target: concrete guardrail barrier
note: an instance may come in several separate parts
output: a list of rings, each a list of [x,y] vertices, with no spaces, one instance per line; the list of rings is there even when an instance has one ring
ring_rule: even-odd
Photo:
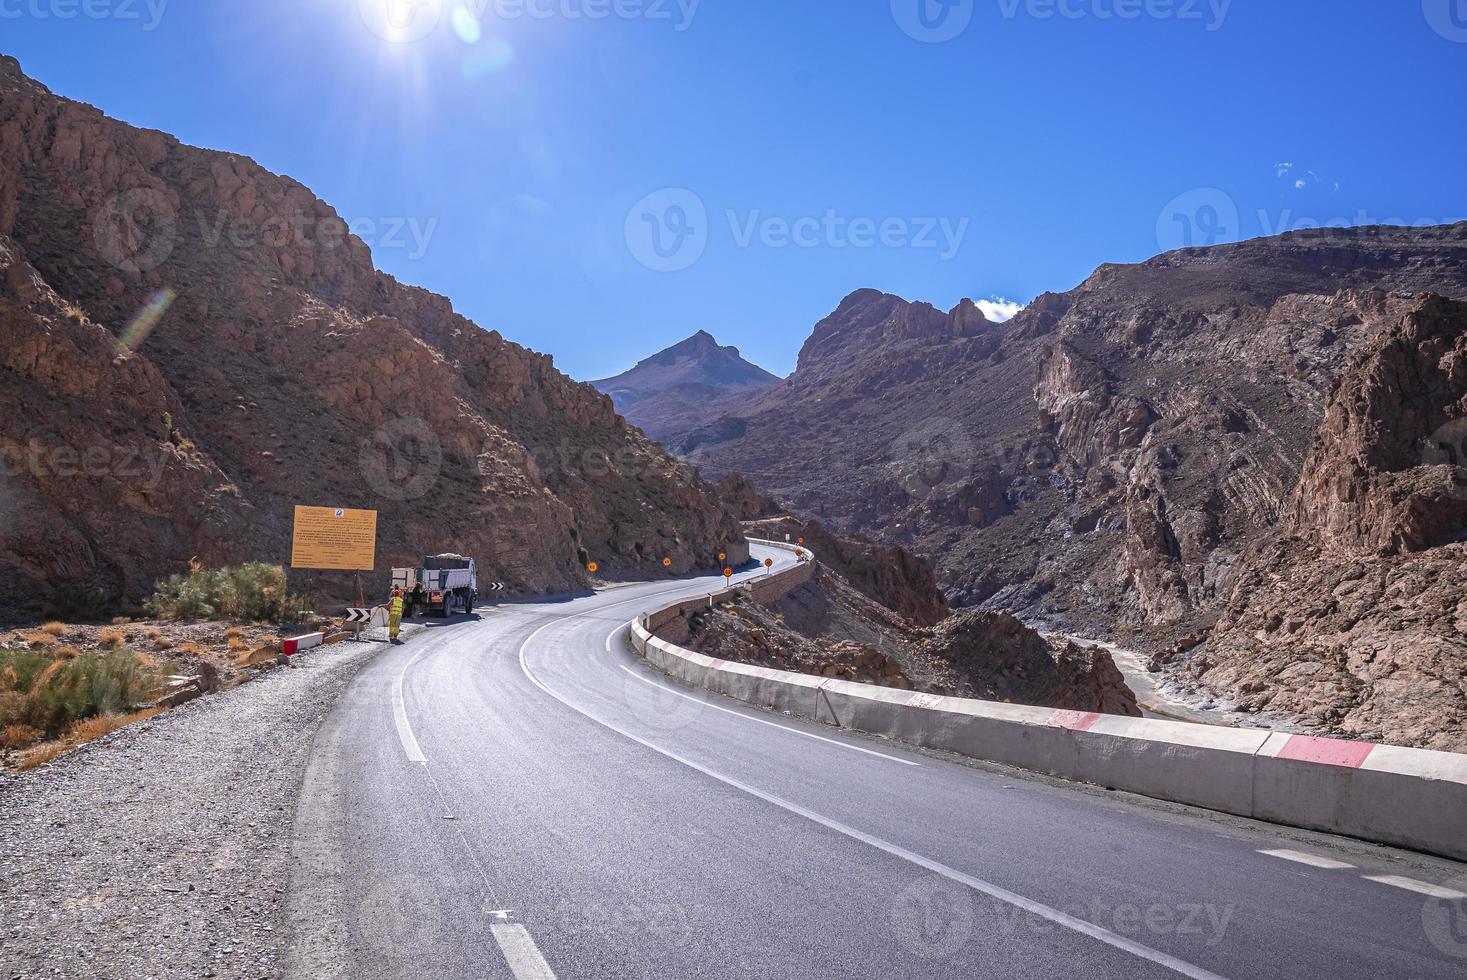
[[[723,661],[684,649],[653,634],[679,631],[674,621],[748,591],[747,585],[670,606],[640,617],[631,627],[632,647],[662,672],[686,684],[792,716],[1154,798],[1282,824],[1344,835],[1467,860],[1467,755],[1249,729],[1236,729],[936,696]],[[814,575],[814,554],[803,548],[810,560],[757,581],[755,596],[761,602],[777,598]],[[755,543],[795,551],[791,544],[751,539]]]

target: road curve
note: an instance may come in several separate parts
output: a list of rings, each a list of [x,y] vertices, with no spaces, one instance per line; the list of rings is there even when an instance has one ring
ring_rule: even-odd
[[[365,667],[316,737],[296,819],[291,892],[291,973],[299,977],[528,978],[928,977],[1459,978],[1467,974],[1467,937],[1454,928],[1452,896],[1467,893],[1467,867],[1399,851],[1214,815],[967,764],[749,709],[678,687],[637,662],[626,647],[625,626],[638,612],[721,587],[721,577],[623,586],[583,598],[485,609],[474,619],[438,624]],[[758,559],[792,560],[786,552],[756,548]]]

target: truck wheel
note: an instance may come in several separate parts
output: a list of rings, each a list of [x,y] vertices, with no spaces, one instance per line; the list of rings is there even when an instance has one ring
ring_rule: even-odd
[[[452,596],[451,592],[444,595],[441,607],[438,613],[438,618],[447,618],[451,616]]]
[[[465,615],[472,614],[474,606],[474,596],[472,592],[465,593],[464,606]]]

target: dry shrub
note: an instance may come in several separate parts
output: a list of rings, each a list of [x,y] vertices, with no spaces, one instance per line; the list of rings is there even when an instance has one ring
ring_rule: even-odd
[[[72,660],[82,655],[82,651],[77,647],[69,645],[59,647],[53,651],[54,655],[59,659]]]
[[[157,708],[151,708],[125,714],[119,713],[109,713],[76,722],[71,727],[71,737],[78,745],[95,740],[136,722],[142,721],[160,714],[165,709]]]
[[[69,632],[69,628],[64,624],[60,622],[53,621],[44,624],[40,628],[40,632],[59,638]]]
[[[192,641],[186,641],[178,645],[177,650],[179,653],[197,656],[205,653],[204,648],[196,642]]]
[[[147,638],[156,640],[162,636],[162,630],[155,626],[149,626],[144,629],[144,634]]]
[[[173,641],[163,636],[157,636],[154,641],[154,649],[158,651],[166,651],[172,649],[174,645]]]
[[[279,651],[272,646],[266,645],[235,655],[234,662],[236,666],[242,668],[257,666],[278,659]]]
[[[58,642],[55,636],[48,633],[36,631],[23,636],[21,640],[33,649],[43,649],[55,647]]]
[[[236,635],[229,638],[227,642],[228,649],[236,654],[249,649],[249,643],[240,635]]]
[[[160,659],[145,651],[138,651],[135,655],[139,665],[145,669],[152,671],[160,671],[163,665]]]
[[[115,649],[121,647],[127,637],[121,632],[114,629],[100,631],[98,635],[98,644],[105,649]]]
[[[111,626],[121,626],[130,625],[133,621],[131,617],[123,616],[113,617],[111,621]]]
[[[48,763],[68,751],[71,746],[64,742],[49,742],[41,745],[22,754],[15,762],[15,768],[23,772]]]
[[[225,630],[224,636],[227,641],[243,638],[243,630],[237,626],[231,626]]]
[[[22,724],[12,724],[0,729],[0,746],[9,749],[22,749],[34,744],[42,738],[44,734],[38,729]]]

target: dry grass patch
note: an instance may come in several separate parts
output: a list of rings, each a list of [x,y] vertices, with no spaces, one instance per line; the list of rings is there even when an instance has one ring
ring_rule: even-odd
[[[111,629],[99,631],[97,639],[100,646],[105,649],[116,649],[121,647],[127,638],[120,630]]]
[[[123,616],[113,617],[111,621],[111,626],[123,626],[131,624],[133,620],[131,617]]]
[[[237,635],[230,637],[227,641],[227,648],[233,653],[238,654],[249,649],[250,647],[249,643],[244,639],[242,635]]]
[[[69,629],[64,623],[53,621],[45,624],[40,627],[40,632],[59,638],[69,633]]]
[[[60,659],[67,660],[72,660],[82,655],[82,651],[78,647],[70,645],[57,647],[53,652],[54,656]]]
[[[272,646],[267,645],[236,654],[234,661],[235,665],[240,668],[248,668],[275,661],[280,653]]]
[[[52,761],[69,750],[71,746],[64,742],[51,742],[43,744],[20,755],[15,764],[15,768],[21,771],[26,771],[40,766]]]
[[[174,645],[173,641],[160,635],[154,639],[153,648],[158,651],[166,651],[172,649]]]
[[[178,645],[177,649],[177,653],[195,656],[199,656],[205,654],[205,649],[198,643],[191,641],[187,641]]]
[[[165,709],[151,708],[126,714],[118,713],[103,714],[76,722],[71,727],[71,740],[76,744],[83,744],[105,736],[136,722],[142,721],[160,714]]]
[[[0,729],[0,747],[8,749],[22,749],[33,745],[43,737],[44,733],[38,729],[22,724],[12,724]]]
[[[57,646],[58,641],[55,636],[44,632],[36,631],[24,635],[22,639],[31,649],[45,649]]]

